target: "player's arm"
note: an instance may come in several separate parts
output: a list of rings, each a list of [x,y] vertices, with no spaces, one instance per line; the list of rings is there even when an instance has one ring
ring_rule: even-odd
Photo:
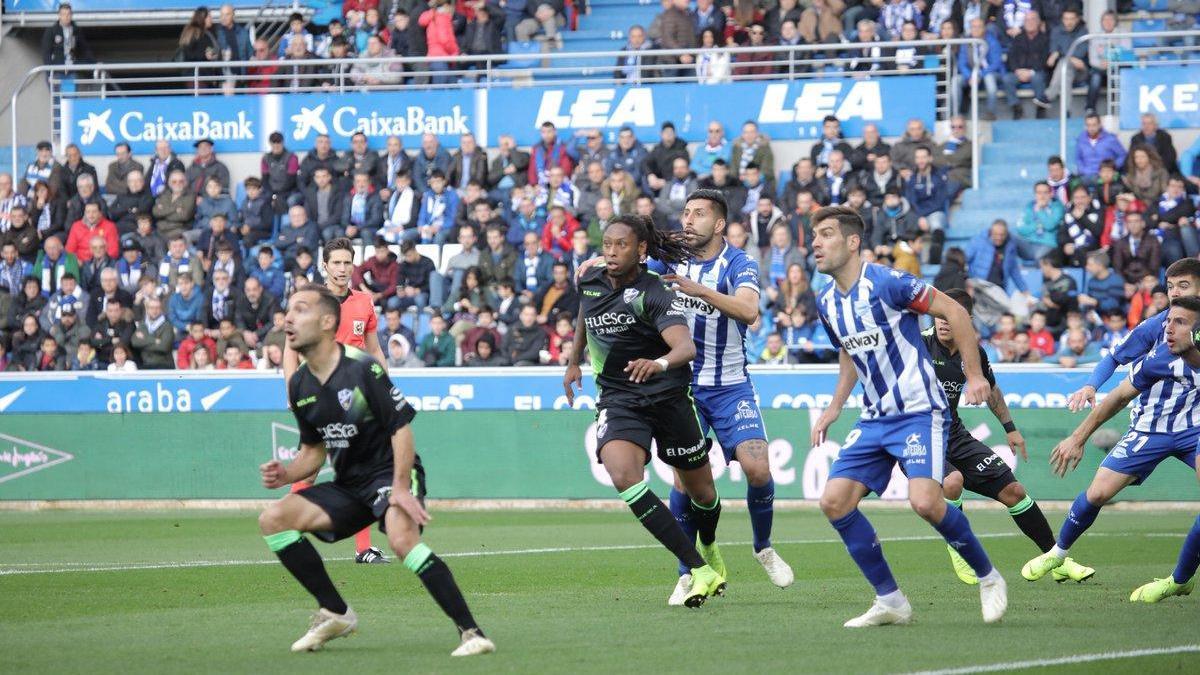
[[[394,471],[392,494],[389,500],[390,504],[402,510],[418,525],[425,525],[432,519],[412,490],[412,473],[415,460],[415,439],[410,426],[407,424],[392,434],[391,441],[393,451]]]
[[[582,388],[582,374],[580,364],[587,341],[587,337],[582,302],[577,313],[575,331],[567,367],[564,376],[563,385],[568,405],[573,405],[576,387]]]
[[[679,291],[689,296],[705,301],[713,306],[724,315],[746,325],[753,324],[759,317],[759,296],[758,291],[747,286],[739,286],[731,296],[703,285],[687,277],[674,274],[663,275],[663,280],[672,285]]]
[[[812,447],[817,447],[825,441],[827,430],[839,417],[844,405],[858,380],[856,369],[850,356],[844,349],[839,349],[839,377],[830,404],[821,414],[813,426],[810,439]]]
[[[981,404],[989,399],[990,387],[983,373],[979,352],[979,339],[967,311],[955,301],[931,288],[927,288],[928,298],[923,304],[927,304],[925,312],[935,317],[944,319],[949,323],[956,347],[961,355],[966,382],[962,393],[965,404]],[[919,305],[923,299],[918,297],[911,306],[915,311],[921,311]]]
[[[1026,442],[1021,433],[1016,427],[1009,409],[1004,399],[1003,391],[997,386],[993,384],[987,403],[988,407],[996,418],[1002,425],[1006,433],[1009,446],[1018,451],[1022,459],[1028,461]]]
[[[326,449],[323,442],[311,443],[302,441],[299,446],[299,451],[295,459],[287,465],[283,465],[279,460],[273,460],[260,466],[262,477],[263,486],[269,489],[276,489],[316,475],[326,460]]]
[[[688,365],[695,359],[696,349],[691,334],[686,325],[672,325],[661,329],[660,334],[670,349],[665,356],[655,359],[636,359],[628,363],[624,370],[629,376],[630,380],[635,383],[642,383],[654,376],[665,372],[671,369]]]
[[[1140,393],[1127,378],[1098,404],[1069,436],[1058,444],[1051,453],[1050,461],[1055,474],[1062,477],[1069,471],[1075,469],[1083,456],[1084,444],[1098,428],[1126,407]]]
[[[1144,321],[1132,330],[1120,344],[1103,356],[1094,369],[1086,384],[1068,397],[1068,409],[1072,412],[1078,412],[1088,405],[1095,406],[1095,396],[1098,389],[1103,386],[1118,368],[1146,355],[1151,349],[1162,329],[1158,322]]]
[[[415,461],[415,441],[410,424],[416,413],[405,397],[393,384],[384,367],[372,362],[366,369],[363,388],[370,411],[379,424],[391,434],[394,468],[392,494],[388,503],[400,509],[418,525],[423,525],[431,519],[411,490],[412,472]]]

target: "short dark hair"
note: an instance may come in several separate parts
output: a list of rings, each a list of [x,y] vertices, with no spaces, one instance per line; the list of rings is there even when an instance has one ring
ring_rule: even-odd
[[[1064,162],[1061,156],[1053,155],[1048,158],[1047,163],[1049,165],[1056,165],[1063,166]]]
[[[745,166],[745,170],[760,170],[760,165],[755,162],[751,161]]]
[[[332,252],[339,250],[349,251],[353,259],[354,253],[353,243],[347,237],[337,237],[327,242],[324,246],[322,253],[322,258],[323,262],[328,263],[330,259]]]
[[[1193,258],[1183,258],[1176,261],[1169,266],[1166,271],[1166,278],[1185,276],[1191,276],[1200,280],[1200,260]]]
[[[412,251],[416,248],[415,244],[410,240],[403,240],[400,245],[400,250],[402,254],[406,254]]]
[[[973,299],[964,289],[958,288],[952,288],[942,291],[944,295],[960,304],[966,310],[969,315],[973,313]]]
[[[1170,301],[1170,307],[1180,307],[1198,314],[1200,314],[1200,298],[1192,296],[1187,296],[1185,297],[1178,297]]]
[[[687,196],[685,200],[685,204],[694,200],[704,200],[710,202],[716,211],[719,219],[727,219],[728,213],[728,204],[723,195],[720,191],[713,189],[697,189]]]
[[[865,230],[865,224],[857,210],[847,206],[834,205],[821,208],[813,215],[811,222],[814,226],[828,219],[835,219],[842,234],[847,237],[853,235],[863,238]]]
[[[318,297],[317,305],[323,315],[328,314],[332,315],[335,319],[334,329],[335,333],[340,322],[341,304],[340,300],[324,285],[316,284],[309,284],[294,292],[293,296],[298,293],[305,292],[315,293]]]
[[[433,169],[429,174],[429,179],[431,180],[435,178],[446,179],[446,173],[440,169]]]
[[[262,188],[262,183],[261,179],[257,177],[252,176],[245,179],[244,184],[247,189],[252,187],[257,188]]]

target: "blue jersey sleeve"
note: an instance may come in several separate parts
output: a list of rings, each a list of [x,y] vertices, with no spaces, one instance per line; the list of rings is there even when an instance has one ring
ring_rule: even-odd
[[[1123,340],[1118,343],[1101,359],[1088,381],[1087,385],[1097,389],[1103,386],[1119,366],[1128,364],[1147,355],[1162,334],[1163,328],[1162,315],[1156,315],[1136,326]]]
[[[1157,360],[1151,356],[1147,356],[1134,364],[1128,378],[1132,386],[1141,393],[1151,388],[1158,379],[1160,379],[1157,366]]]
[[[922,280],[910,274],[896,270],[890,270],[876,282],[876,291],[884,302],[896,309],[902,310],[907,309],[920,313],[925,313],[928,309],[933,296],[933,289]]]
[[[728,283],[731,293],[741,288],[750,288],[756,292],[760,292],[760,284],[759,269],[757,263],[747,255],[739,256],[732,261],[727,272]]]
[[[648,270],[656,274],[661,275],[672,273],[674,270],[669,269],[663,262],[653,258],[648,258],[646,261],[646,265]]]

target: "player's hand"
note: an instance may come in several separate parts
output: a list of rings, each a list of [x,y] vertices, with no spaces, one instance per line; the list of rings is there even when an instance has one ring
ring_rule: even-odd
[[[1008,443],[1010,447],[1018,452],[1024,462],[1029,460],[1025,440],[1019,430],[1015,430],[1007,434]]]
[[[1083,455],[1083,445],[1071,436],[1058,443],[1052,451],[1050,459],[1055,474],[1064,478],[1067,472],[1076,469]]]
[[[964,402],[970,405],[980,404],[986,402],[990,394],[990,386],[987,380],[981,376],[967,377],[962,394]]]
[[[1067,400],[1068,408],[1071,412],[1078,412],[1089,406],[1095,407],[1095,399],[1096,389],[1088,384],[1081,388],[1070,395]]]
[[[582,389],[582,373],[579,364],[569,365],[568,366],[564,375],[563,385],[568,404],[573,405],[576,387]]]
[[[706,287],[688,277],[675,274],[667,274],[662,277],[663,281],[672,285],[673,289],[683,293],[688,296],[696,298],[701,298],[707,291]]]
[[[259,466],[263,486],[268,489],[277,489],[288,485],[286,468],[283,463],[277,460],[272,460]]]
[[[841,410],[836,411],[831,408],[826,408],[818,418],[811,431],[811,447],[815,448],[824,443],[826,439],[826,433],[828,429],[836,420]]]
[[[602,263],[605,259],[601,256],[597,256],[580,263],[577,267],[575,277],[577,282],[585,272],[598,264]]]
[[[656,361],[649,359],[637,359],[628,363],[623,372],[629,373],[629,378],[631,382],[639,384],[648,380],[652,377],[664,372],[662,366]]]
[[[392,492],[389,498],[389,504],[398,508],[419,526],[423,526],[429,523],[432,518],[419,501],[412,493],[409,487],[393,484]]]

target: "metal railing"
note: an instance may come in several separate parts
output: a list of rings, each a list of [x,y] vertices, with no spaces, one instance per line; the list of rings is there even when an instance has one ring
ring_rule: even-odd
[[[866,79],[905,75],[933,75],[938,81],[935,108],[939,120],[954,114],[951,88],[956,69],[957,47],[984,43],[975,37],[944,40],[721,48],[710,50],[666,50],[567,52],[458,56],[445,58],[399,57],[241,61],[139,63],[35,67],[14,90],[11,103],[13,139],[17,136],[19,107],[16,99],[27,84],[42,75],[49,79],[54,96],[52,112],[62,98],[187,94],[197,96],[262,93],[442,90],[511,87],[624,84],[697,83],[694,65],[677,62],[680,56],[695,57],[711,52],[729,59],[729,77],[723,81],[793,81],[841,76]],[[369,83],[353,67],[376,64],[387,66],[385,81]],[[634,78],[617,77],[619,57],[636,56],[641,59]],[[896,47],[921,50],[913,67],[897,67]],[[972,106],[972,142],[978,148],[977,106]],[[855,60],[875,69],[866,72],[842,69]],[[69,77],[74,81],[74,91],[64,91],[54,83]],[[770,61],[737,61],[741,55],[770,56]],[[277,67],[274,73],[248,73],[246,68]],[[978,150],[973,153],[973,180],[978,184]],[[879,56],[861,55],[861,49],[879,48]],[[978,82],[970,82],[971,100],[977,98]],[[771,73],[747,72],[764,65],[773,68]],[[51,114],[50,128],[55,131],[58,122]],[[13,155],[14,174],[18,171],[15,149]]]
[[[1106,100],[1108,115],[1119,114],[1120,102],[1120,70],[1147,65],[1146,58],[1161,54],[1190,54],[1193,58],[1162,62],[1162,65],[1183,65],[1200,62],[1200,30],[1182,30],[1176,31],[1094,33],[1081,36],[1071,43],[1066,54],[1074,54],[1079,46],[1090,47],[1092,42],[1102,41],[1107,42],[1143,39],[1192,38],[1198,44],[1186,45],[1174,45],[1162,44],[1145,47],[1128,47],[1133,58],[1107,59],[1107,89]],[[1060,82],[1059,156],[1066,158],[1067,148],[1067,120],[1073,79],[1065,70]],[[1070,69],[1069,61],[1062,67]]]

